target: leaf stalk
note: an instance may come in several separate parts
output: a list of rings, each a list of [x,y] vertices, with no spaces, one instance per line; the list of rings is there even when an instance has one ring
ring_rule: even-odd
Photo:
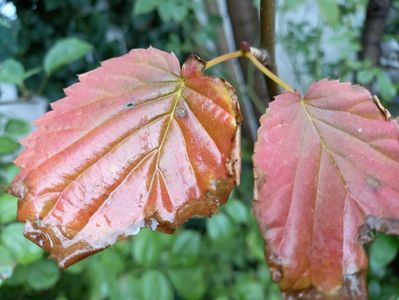
[[[246,48],[242,48],[244,49],[231,52],[227,53],[212,59],[207,62],[205,66],[204,71],[219,64],[231,59],[242,57],[246,57],[248,59],[265,75],[277,84],[282,88],[287,91],[293,92],[295,90],[272,72],[265,66],[249,51],[248,52]]]

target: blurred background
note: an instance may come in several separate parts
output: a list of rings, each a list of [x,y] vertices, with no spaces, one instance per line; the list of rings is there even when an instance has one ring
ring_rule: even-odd
[[[0,299],[115,300],[139,299],[143,300],[164,299],[227,299],[280,299],[278,288],[272,281],[264,261],[263,244],[251,212],[253,181],[251,157],[259,116],[263,114],[268,102],[272,99],[261,74],[245,61],[232,61],[216,67],[211,72],[229,80],[237,88],[244,116],[243,157],[241,185],[233,193],[228,203],[211,219],[201,218],[191,220],[173,236],[144,230],[130,240],[119,242],[111,248],[88,258],[64,271],[60,271],[41,249],[23,237],[23,224],[15,222],[17,200],[3,191],[18,171],[11,162],[20,150],[18,140],[35,129],[30,122],[49,110],[49,103],[63,97],[63,88],[77,81],[76,75],[97,67],[103,60],[126,53],[129,49],[152,46],[174,52],[182,62],[192,52],[206,59],[237,49],[237,45],[242,39],[259,46],[259,1],[217,0],[30,0],[14,1],[0,0]],[[394,116],[399,114],[398,84],[399,80],[399,1],[347,0],[281,0],[276,2],[276,63],[280,78],[303,92],[313,80],[327,77],[360,83],[372,90],[391,111]],[[367,250],[370,254],[369,287],[371,299],[399,299],[399,239],[379,234]]]

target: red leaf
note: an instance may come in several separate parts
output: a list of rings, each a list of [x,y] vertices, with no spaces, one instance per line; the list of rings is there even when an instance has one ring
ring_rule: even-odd
[[[52,104],[53,110],[37,121],[38,130],[23,141],[26,149],[14,162],[23,169],[9,189],[21,199],[19,204],[18,219],[26,223],[26,236],[51,253],[52,257],[58,260],[60,267],[65,267],[92,253],[100,250],[127,236],[136,234],[144,225],[166,232],[171,232],[193,215],[210,215],[225,201],[238,180],[240,116],[237,100],[232,87],[224,80],[203,75],[204,62],[196,57],[188,58],[181,70],[176,56],[153,48],[132,50],[129,54],[103,62],[100,68],[79,76],[80,82],[66,89],[66,97]]]
[[[254,209],[260,229],[266,241],[266,254],[274,280],[278,281],[287,298],[293,299],[365,299],[367,294],[364,281],[364,275],[367,268],[367,258],[362,244],[370,239],[370,231],[375,230],[399,235],[399,134],[398,125],[367,90],[361,87],[335,81],[322,80],[313,84],[302,100],[299,93],[289,92],[279,95],[262,118],[258,142],[256,143],[254,159],[256,180]]]

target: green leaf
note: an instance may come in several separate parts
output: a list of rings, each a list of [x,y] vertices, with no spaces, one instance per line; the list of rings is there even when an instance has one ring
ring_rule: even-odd
[[[133,275],[132,274],[128,274],[121,277],[117,281],[113,281],[110,290],[110,300],[135,300],[140,299],[139,291],[140,289],[140,280]]]
[[[55,285],[58,280],[60,276],[59,269],[54,261],[46,260],[41,260],[36,262],[29,266],[29,274],[27,278],[27,284],[32,288],[36,290],[44,290],[49,288]]]
[[[160,0],[138,0],[135,2],[134,9],[134,14],[137,15],[148,13],[153,11],[158,8],[158,7],[160,4]]]
[[[9,137],[5,136],[0,136],[0,155],[11,154],[19,149],[19,145],[16,141]]]
[[[201,249],[201,237],[199,233],[195,231],[189,230],[182,230],[177,236],[172,246],[171,253],[171,259],[176,262],[180,265],[191,265],[195,263],[198,259]]]
[[[162,249],[162,243],[159,237],[159,233],[153,232],[146,228],[141,230],[141,232],[134,238],[133,243],[133,256],[136,262],[141,265],[145,267],[152,267],[157,265],[159,261],[161,255]]]
[[[269,300],[281,300],[281,294],[279,288],[277,284],[273,284],[269,286],[267,295],[266,299]]]
[[[192,300],[202,299],[206,291],[206,286],[204,274],[204,270],[199,266],[192,267],[194,268],[189,268],[170,270],[168,274],[174,287],[179,294],[183,299]]]
[[[374,73],[370,70],[360,70],[357,74],[357,79],[360,83],[365,84],[370,83],[374,76]]]
[[[243,300],[264,299],[264,290],[263,286],[260,282],[246,276],[241,276],[244,278],[240,278],[236,280],[236,283],[234,287],[234,292],[237,298],[238,299]]]
[[[110,281],[114,280],[113,275],[109,276],[107,268],[102,264],[98,261],[96,257],[89,258],[91,259],[84,262],[88,265],[88,271],[87,273],[89,281],[89,299],[95,300],[96,299],[106,299],[109,293],[110,287]]]
[[[12,275],[7,281],[7,285],[11,286],[15,286],[22,285],[26,282],[27,278],[29,275],[29,270],[30,266],[28,265],[17,265],[14,270]]]
[[[248,254],[255,258],[260,262],[264,261],[265,260],[263,248],[264,243],[258,231],[253,230],[246,235],[246,244],[248,248]]]
[[[208,235],[212,240],[218,241],[222,241],[230,237],[232,233],[232,224],[228,217],[224,214],[222,213],[218,213],[220,214],[215,215],[209,219],[208,218],[206,226]]]
[[[319,10],[322,17],[327,23],[333,26],[338,24],[340,17],[339,9],[338,4],[335,0],[318,0]]]
[[[262,282],[268,285],[271,280],[271,276],[270,272],[268,268],[265,264],[262,264],[258,266],[257,271],[257,278]]]
[[[0,194],[0,224],[5,224],[15,220],[16,219],[17,205],[17,201],[18,199],[11,195],[6,193],[2,193],[4,194]]]
[[[117,251],[116,251],[112,248],[108,248],[97,257],[97,263],[99,259],[99,261],[102,265],[107,271],[107,275],[110,276],[116,277],[116,273],[117,274],[121,272],[125,269],[125,263],[121,254]]]
[[[73,37],[71,38],[66,38],[58,41],[47,53],[44,60],[44,69],[47,74],[51,74],[56,70],[81,58],[85,56],[92,48],[90,44],[82,40]]]
[[[249,220],[249,212],[247,207],[240,201],[236,199],[230,199],[227,203],[223,208],[229,216],[234,222],[239,224],[241,223],[243,224],[248,222]]]
[[[156,299],[169,300],[173,300],[173,291],[169,282],[166,276],[162,272],[151,270],[147,270],[143,275],[141,279],[140,291],[141,299],[144,300],[152,300]]]
[[[12,183],[11,182],[18,173],[19,173],[20,169],[19,167],[12,163],[8,163],[2,166],[2,170],[4,174],[4,176],[8,184]]]
[[[377,83],[379,92],[381,95],[384,101],[390,101],[396,94],[396,90],[390,78],[385,72],[382,71],[377,73]]]
[[[24,237],[23,233],[24,229],[24,225],[19,223],[13,223],[4,227],[1,236],[1,241],[11,252],[16,261],[20,264],[28,264],[33,262],[37,260],[42,257],[42,250],[37,246],[33,243]]]
[[[380,233],[370,247],[370,263],[371,267],[379,268],[384,267],[391,263],[396,256],[398,252],[399,248],[399,242],[396,237],[388,236],[381,234]]]
[[[1,287],[1,282],[11,277],[12,276],[15,265],[15,263],[9,250],[3,246],[0,245],[0,285]]]
[[[12,83],[18,85],[22,84],[23,81],[25,77],[25,70],[22,64],[19,62],[13,59],[7,59],[0,64],[0,82]]]
[[[30,129],[29,123],[25,122],[24,120],[16,119],[9,119],[5,126],[5,132],[11,135],[15,135],[17,136],[24,135],[28,133],[29,133]]]
[[[165,22],[173,21],[179,23],[183,21],[186,17],[188,13],[188,9],[187,2],[173,1],[162,1],[159,6],[158,9],[158,13],[162,20]]]
[[[83,272],[84,268],[84,262],[81,261],[68,267],[64,272],[76,275]]]

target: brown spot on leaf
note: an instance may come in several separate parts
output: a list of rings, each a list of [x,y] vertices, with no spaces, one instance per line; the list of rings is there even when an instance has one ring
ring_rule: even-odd
[[[266,174],[260,170],[261,169],[255,167],[254,170],[254,200],[256,201],[258,198],[258,191],[260,191],[262,187],[266,182]]]
[[[375,177],[371,176],[367,176],[366,178],[366,182],[369,187],[373,190],[377,190],[381,185],[381,183],[379,179]]]

